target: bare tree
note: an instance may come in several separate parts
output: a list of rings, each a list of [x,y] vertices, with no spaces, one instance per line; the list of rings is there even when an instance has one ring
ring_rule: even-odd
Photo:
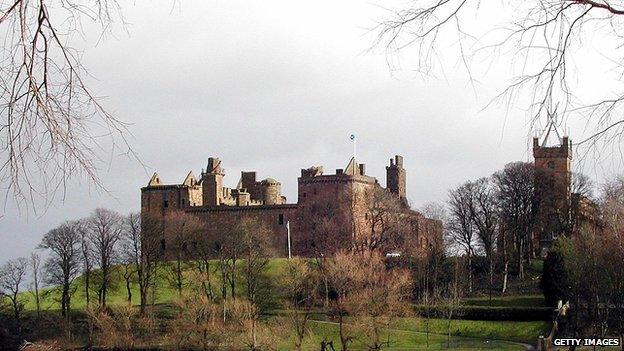
[[[26,204],[36,211],[35,201],[41,199],[49,203],[59,189],[65,190],[66,181],[72,176],[83,175],[98,186],[103,187],[97,175],[98,157],[96,149],[104,147],[104,142],[111,143],[114,150],[120,147],[132,153],[126,141],[126,125],[107,112],[87,83],[88,73],[81,61],[82,53],[70,44],[80,30],[85,20],[100,24],[104,34],[110,30],[111,24],[118,20],[123,21],[117,1],[107,0],[85,3],[74,1],[42,1],[8,0],[0,2],[0,36],[3,42],[3,49],[0,53],[0,182],[8,197],[11,192],[18,204]]]
[[[326,268],[331,287],[335,294],[332,299],[329,311],[330,315],[337,319],[339,330],[339,337],[341,345],[341,351],[348,351],[350,345],[354,339],[354,336],[346,324],[346,318],[348,314],[348,304],[350,296],[353,292],[354,287],[350,278],[349,273],[358,270],[358,264],[352,259],[351,254],[344,252],[338,252],[332,257],[328,259]]]
[[[449,209],[449,231],[451,240],[457,245],[464,250],[467,258],[468,282],[468,290],[472,294],[473,284],[472,259],[475,253],[474,247],[475,243],[476,229],[472,220],[470,209],[470,204],[472,196],[472,184],[467,183],[450,191],[448,203]]]
[[[598,211],[595,204],[594,193],[594,184],[587,175],[575,172],[571,176],[571,188],[570,211],[566,231],[569,233],[576,233],[581,227],[584,222],[588,220],[587,216],[591,213],[599,212]]]
[[[81,219],[76,224],[76,228],[80,236],[80,250],[82,262],[84,285],[84,290],[86,306],[90,307],[91,288],[92,290],[91,281],[91,275],[93,268],[94,255],[92,243],[89,236],[89,219]]]
[[[127,300],[130,304],[132,300],[132,295],[131,284],[136,272],[137,279],[141,279],[138,275],[142,275],[141,268],[141,225],[140,214],[135,213],[131,213],[123,218],[123,228],[120,241],[121,241],[121,261],[124,267],[124,271],[123,274],[126,286]]]
[[[11,302],[14,317],[18,327],[18,334],[21,334],[21,314],[23,307],[22,297],[19,295],[26,276],[28,268],[28,259],[21,257],[7,261],[0,269],[0,288],[9,299]]]
[[[144,316],[148,300],[148,293],[150,287],[155,280],[156,271],[158,260],[162,258],[161,245],[161,240],[163,240],[163,229],[159,219],[146,215],[138,218],[136,214],[132,214],[126,217],[125,234],[125,240],[134,256],[136,262],[136,266],[140,298],[140,312]],[[139,225],[139,231],[137,231],[137,225]]]
[[[193,266],[197,274],[197,278],[200,282],[201,290],[204,295],[211,301],[215,302],[215,295],[213,289],[213,283],[212,274],[213,266],[211,262],[215,257],[214,247],[212,242],[206,238],[205,233],[201,232],[197,232],[195,237],[191,237],[192,243],[190,250],[194,259]]]
[[[447,320],[447,348],[450,348],[451,334],[451,325],[455,311],[459,307],[461,303],[461,290],[459,286],[459,277],[458,277],[460,269],[458,261],[455,261],[453,272],[453,278],[448,287],[447,293],[442,302],[445,307],[445,316]]]
[[[98,281],[98,300],[100,307],[105,308],[106,304],[107,293],[110,287],[112,279],[111,268],[118,256],[117,250],[122,231],[122,217],[117,213],[108,209],[97,208],[88,219],[89,237],[93,250],[95,260],[99,268],[97,277]]]
[[[181,298],[183,289],[186,285],[185,272],[188,265],[188,261],[191,251],[190,243],[192,239],[198,237],[204,230],[204,224],[198,218],[180,211],[169,215],[166,222],[165,231],[165,235],[170,243],[167,247],[167,253],[172,260],[173,265],[169,271],[167,277],[172,287],[176,289]]]
[[[511,83],[494,98],[510,107],[517,101],[527,97],[527,113],[531,116],[535,129],[545,125],[546,120],[560,125],[566,121],[553,116],[556,109],[567,118],[569,113],[576,113],[587,120],[587,129],[593,132],[585,140],[579,141],[576,145],[593,145],[601,139],[616,146],[618,138],[624,130],[624,120],[620,118],[624,96],[623,90],[613,92],[607,83],[598,101],[587,101],[580,98],[580,92],[586,84],[578,81],[582,75],[572,63],[574,55],[582,51],[591,52],[597,56],[607,55],[604,65],[612,65],[612,71],[606,66],[604,72],[610,72],[614,81],[619,79],[624,58],[618,45],[624,16],[624,8],[620,2],[612,0],[550,0],[487,2],[476,0],[417,0],[405,8],[394,11],[375,28],[378,36],[374,46],[383,46],[390,55],[409,47],[416,51],[416,64],[423,73],[430,73],[441,58],[458,57],[458,63],[464,67],[474,87],[482,74],[472,64],[476,62],[488,68],[493,61],[509,58],[507,66],[512,66],[510,79]],[[601,38],[604,42],[604,47],[591,38]],[[443,47],[445,54],[439,54]]]
[[[407,313],[407,306],[405,302],[409,295],[411,281],[409,273],[401,269],[393,269],[387,268],[382,255],[377,251],[359,252],[338,253],[329,260],[328,268],[331,284],[337,295],[333,302],[332,312],[338,319],[340,340],[343,351],[348,350],[350,344],[353,339],[353,335],[345,323],[345,317],[348,315],[353,318],[354,324],[367,338],[369,350],[380,350],[389,346],[390,341],[381,340],[381,331],[389,326],[391,318]]]
[[[71,285],[74,280],[78,275],[80,268],[80,235],[77,230],[77,222],[66,222],[45,234],[39,247],[50,250],[50,255],[46,262],[45,267],[47,275],[47,281],[51,284],[58,285],[61,290],[61,312],[62,316],[67,316],[70,306],[71,296],[73,292]]]
[[[299,258],[294,258],[287,261],[283,272],[280,276],[279,286],[283,287],[283,295],[285,302],[285,306],[288,311],[287,317],[289,324],[291,324],[295,331],[295,350],[300,351],[304,339],[309,332],[308,323],[313,308],[317,299],[316,289],[319,285],[317,272],[306,260]]]
[[[535,168],[531,163],[515,162],[506,165],[504,169],[493,174],[493,180],[496,185],[500,216],[503,223],[505,239],[509,235],[516,254],[516,263],[518,267],[518,276],[521,280],[524,276],[524,263],[530,259],[533,251],[531,236],[533,232],[539,206],[539,199],[536,195],[534,186]],[[505,255],[505,266],[508,261],[508,255]],[[503,250],[507,249],[508,245],[503,245]]]
[[[40,318],[41,312],[40,290],[41,284],[41,259],[40,255],[36,252],[32,252],[30,256],[29,261],[32,277],[32,285],[31,292],[35,300],[36,311],[37,313],[37,317]]]
[[[400,199],[385,189],[377,186],[366,190],[353,202],[355,206],[355,223],[361,222],[356,218],[361,216],[358,210],[362,211],[364,216],[363,226],[356,226],[356,231],[353,242],[353,246],[356,251],[364,252],[374,250],[378,250],[385,254],[389,250],[396,249],[401,246],[402,235],[400,235],[401,226],[403,218],[402,213],[406,209]]]
[[[239,224],[240,230],[242,233],[243,262],[244,278],[246,286],[246,293],[247,299],[254,307],[248,316],[251,323],[252,349],[255,350],[258,346],[257,342],[258,322],[265,306],[268,295],[260,293],[261,285],[267,285],[269,281],[266,277],[267,266],[270,258],[275,256],[275,245],[272,241],[273,237],[271,231],[266,228],[263,224],[254,220],[248,219]]]
[[[488,261],[489,291],[490,305],[492,296],[495,246],[497,241],[498,228],[499,222],[497,201],[494,189],[491,182],[488,178],[482,178],[468,184],[471,190],[470,195],[469,210],[480,244],[483,248]]]

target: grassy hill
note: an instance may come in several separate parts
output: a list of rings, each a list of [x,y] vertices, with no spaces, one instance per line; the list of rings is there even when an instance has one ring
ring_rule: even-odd
[[[551,323],[540,321],[494,321],[472,320],[451,320],[451,347],[461,349],[481,349],[522,350],[522,346],[512,342],[533,343],[539,335],[547,334]],[[430,350],[442,349],[447,347],[448,320],[439,318],[424,319],[417,316],[413,317],[397,319],[384,336],[393,340],[391,350],[408,349],[417,349],[426,343],[426,325],[428,323]],[[279,290],[279,277],[287,259],[272,259],[268,265],[264,282],[265,288],[274,299],[268,310],[273,317],[280,314],[279,297],[274,296]],[[177,298],[178,294],[168,278],[171,269],[163,266],[155,281],[157,288],[153,301],[166,309],[171,308],[166,306]],[[320,342],[325,337],[337,341],[337,327],[324,317],[318,317],[311,325],[311,335],[306,342],[310,349],[317,349]],[[537,295],[520,295],[516,296],[495,297],[492,301],[492,308],[509,307],[527,307],[544,306],[543,296]],[[121,265],[113,268],[114,281],[107,299],[109,305],[127,304],[127,294]],[[75,291],[72,298],[72,309],[82,310],[87,303],[84,288],[84,277],[79,277],[73,284]],[[43,294],[42,309],[51,312],[58,309],[59,291],[53,288],[47,288]],[[462,305],[489,308],[489,299],[485,297],[463,299]],[[186,279],[185,291],[200,294],[197,281],[190,274],[190,269]],[[22,295],[26,311],[35,311],[34,299],[31,293],[25,291]],[[139,305],[139,292],[137,284],[132,283],[131,288],[132,296],[131,305]],[[217,273],[212,273],[212,283],[215,294],[219,294],[221,282]],[[240,281],[236,283],[238,293],[244,293],[244,282]],[[97,303],[97,295],[94,290],[90,295],[92,303]],[[356,343],[354,349],[363,348],[364,345]],[[513,343],[508,343],[492,340],[509,340]],[[213,262],[215,269],[218,262]]]

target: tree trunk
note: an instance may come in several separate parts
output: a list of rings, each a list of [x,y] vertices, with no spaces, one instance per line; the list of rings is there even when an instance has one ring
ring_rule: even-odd
[[[518,277],[520,280],[524,279],[524,268],[523,270],[524,264],[523,266],[524,258],[524,253],[523,248],[524,250],[524,240],[522,237],[519,241],[518,250]]]
[[[255,317],[252,317],[252,350],[256,350],[257,348],[257,343],[256,326],[256,321]]]
[[[63,317],[67,316],[68,308],[69,310],[69,284],[65,283],[63,286],[62,294],[61,299],[61,313]]]
[[[35,278],[35,284],[34,288],[36,308],[37,316],[38,320],[40,317],[40,310],[41,312],[40,305],[40,301],[39,288],[37,278]]]
[[[344,334],[344,328],[343,313],[339,311],[339,333],[341,344],[341,350],[344,351],[348,351],[348,342],[346,337]]]
[[[90,269],[86,269],[88,270],[85,270],[85,292],[86,306],[88,307],[90,304],[90,296],[89,292],[90,288]]]
[[[489,260],[489,305],[491,308],[492,304],[492,297],[493,277],[493,261],[492,252],[490,251],[488,256]]]
[[[472,265],[472,251],[470,247],[468,250],[468,277],[469,293],[472,293],[473,291],[473,284]]]
[[[176,283],[178,292],[178,296],[181,297],[182,295],[182,275],[183,273],[181,267],[181,260],[179,256],[178,259],[176,263],[176,278],[177,282]]]
[[[145,271],[145,267],[142,263],[137,265],[137,273],[139,289],[140,299],[140,315],[143,316],[145,315],[146,306],[147,302],[147,282],[145,278],[144,269]]]
[[[132,300],[131,283],[131,277],[127,277],[129,278],[126,278],[126,282],[127,296],[127,300],[130,305]]]
[[[507,259],[504,264],[504,273],[502,290],[503,295],[505,293],[507,288],[508,274],[508,267],[509,263]]]

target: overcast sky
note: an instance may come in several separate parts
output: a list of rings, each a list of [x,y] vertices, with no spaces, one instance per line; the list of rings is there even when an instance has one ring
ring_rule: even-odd
[[[357,134],[358,161],[367,164],[367,172],[385,184],[385,167],[394,154],[404,155],[408,196],[416,207],[430,201],[445,201],[448,189],[466,180],[489,175],[511,161],[530,159],[528,138],[530,134],[523,111],[512,109],[506,118],[503,108],[482,109],[500,84],[500,76],[495,69],[481,81],[476,95],[463,74],[456,74],[452,65],[440,79],[423,79],[412,71],[409,57],[402,58],[403,71],[391,71],[382,52],[367,52],[373,39],[366,31],[386,14],[383,9],[368,1],[198,1],[182,1],[176,8],[145,1],[124,7],[129,33],[120,31],[96,45],[97,37],[87,30],[84,62],[97,80],[92,83],[98,95],[105,96],[104,104],[119,118],[131,124],[131,143],[146,167],[122,156],[115,156],[99,171],[109,194],[96,191],[84,180],[70,186],[65,201],[57,200],[47,212],[36,216],[18,213],[10,202],[0,226],[0,263],[17,256],[29,254],[46,231],[66,220],[87,216],[94,208],[104,206],[125,213],[140,210],[140,187],[145,186],[153,171],[157,171],[165,183],[181,183],[189,169],[199,174],[210,156],[220,157],[226,170],[225,185],[235,187],[242,170],[256,170],[260,178],[271,176],[281,181],[283,192],[290,202],[295,200],[300,169],[322,164],[328,173],[345,166],[353,151],[348,135]],[[604,173],[598,172],[591,175],[599,179]]]

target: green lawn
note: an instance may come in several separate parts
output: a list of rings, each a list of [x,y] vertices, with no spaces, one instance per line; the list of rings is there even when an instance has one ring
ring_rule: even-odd
[[[449,349],[458,350],[525,350],[524,346],[511,342],[482,340],[470,338],[451,336],[449,345],[447,342],[447,336],[443,335],[430,333],[428,338],[430,343],[427,347],[427,334],[408,330],[393,330],[382,333],[382,340],[390,342],[390,347],[383,349],[392,351],[407,350],[445,350]],[[338,326],[327,322],[320,322],[312,321],[310,325],[311,334],[304,341],[303,350],[319,350],[319,345],[323,339],[332,340],[336,349],[340,348],[339,347]],[[353,343],[350,349],[355,350],[366,350],[366,338],[362,335],[356,335],[356,339]],[[285,351],[292,349],[292,345],[284,344],[279,349]]]
[[[507,340],[534,344],[539,335],[547,335],[550,331],[552,324],[548,322],[536,321],[525,322],[523,321],[485,321],[463,320],[451,320],[451,334],[457,336],[491,339],[496,340]],[[402,318],[393,324],[395,328],[422,332],[426,330],[426,320],[422,318]],[[430,332],[442,334],[447,334],[448,320],[440,319],[429,319],[429,328]]]

